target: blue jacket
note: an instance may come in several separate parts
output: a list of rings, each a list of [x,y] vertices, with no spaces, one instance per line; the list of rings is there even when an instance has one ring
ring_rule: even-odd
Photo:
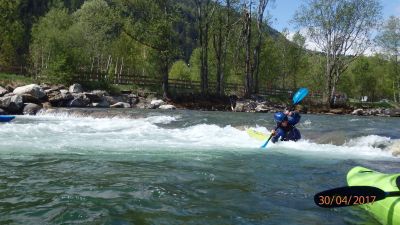
[[[278,140],[285,141],[290,141],[288,140],[295,141],[296,141],[302,138],[301,137],[300,131],[294,126],[300,121],[301,115],[297,112],[292,112],[292,116],[288,116],[288,125],[287,127],[283,127],[280,123],[278,123],[275,130],[276,130],[276,135],[270,140],[274,143],[278,141]]]
[[[301,117],[299,113],[297,112],[292,112],[292,115],[290,116],[288,116],[288,123],[293,126],[297,124],[300,121]]]

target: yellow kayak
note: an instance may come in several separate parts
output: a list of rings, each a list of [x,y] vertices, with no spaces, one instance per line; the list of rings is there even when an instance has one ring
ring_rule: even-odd
[[[258,140],[263,141],[267,140],[269,138],[270,134],[271,133],[265,133],[258,131],[257,131],[253,129],[247,129],[246,131],[250,137],[251,137]]]

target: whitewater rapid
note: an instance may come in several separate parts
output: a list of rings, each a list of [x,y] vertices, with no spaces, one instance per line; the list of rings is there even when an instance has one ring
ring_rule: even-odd
[[[135,118],[129,118],[118,116],[110,118],[97,118],[73,115],[66,113],[43,113],[36,116],[18,116],[14,122],[0,125],[0,154],[15,154],[26,153],[30,154],[47,153],[91,154],[112,153],[121,153],[133,151],[171,151],[175,152],[184,151],[268,151],[281,152],[289,154],[309,154],[324,157],[367,158],[372,159],[393,158],[391,146],[398,141],[385,136],[373,135],[368,135],[352,138],[340,145],[336,145],[329,143],[318,143],[304,135],[304,139],[297,142],[281,142],[277,144],[269,144],[266,150],[259,149],[262,143],[249,137],[244,129],[249,128],[264,132],[269,131],[263,126],[235,127],[230,125],[224,126],[207,122],[186,126],[182,125],[176,126],[168,126],[178,122],[185,124],[181,115],[145,115]],[[308,119],[299,125],[299,129],[312,129],[313,121]]]

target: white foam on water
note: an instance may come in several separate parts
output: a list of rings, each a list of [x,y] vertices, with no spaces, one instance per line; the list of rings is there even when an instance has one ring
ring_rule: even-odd
[[[43,153],[47,152],[56,153],[74,153],[78,154],[119,152],[160,150],[187,151],[219,150],[226,151],[258,151],[263,142],[250,138],[246,132],[230,126],[221,127],[214,124],[200,124],[183,128],[165,128],[159,124],[168,124],[182,119],[178,116],[152,116],[134,119],[117,117],[111,118],[101,118],[79,117],[68,114],[43,114],[38,116],[18,116],[15,122],[0,125],[0,154],[9,153]],[[372,158],[377,157],[392,157],[390,151],[384,146],[390,146],[391,142],[390,138],[374,135],[370,135],[353,139],[341,146],[329,144],[318,144],[308,140],[301,140],[297,142],[280,142],[276,144],[270,143],[267,149],[271,151],[282,151],[290,153],[308,152],[319,155],[336,155],[340,157],[351,156]],[[253,129],[263,132],[269,132],[265,127],[257,127]]]
[[[287,152],[305,152],[314,153],[324,157],[347,158],[363,158],[376,159],[380,160],[384,158],[393,158],[392,153],[388,148],[381,148],[380,145],[384,143],[384,146],[390,146],[391,143],[390,138],[377,136],[379,138],[371,137],[369,136],[375,136],[377,135],[371,135],[354,139],[345,144],[340,146],[331,144],[321,144],[315,143],[309,140],[301,140],[297,142],[280,142],[277,144],[273,144],[268,147],[272,150],[278,150],[283,149]],[[372,142],[374,138],[376,142]]]

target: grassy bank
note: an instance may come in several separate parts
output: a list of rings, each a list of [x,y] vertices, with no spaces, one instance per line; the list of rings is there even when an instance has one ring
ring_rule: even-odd
[[[35,83],[35,80],[32,78],[27,76],[21,75],[12,74],[4,73],[0,73],[0,86],[6,87],[4,86],[10,85],[14,87],[17,86],[21,86],[33,83]]]

